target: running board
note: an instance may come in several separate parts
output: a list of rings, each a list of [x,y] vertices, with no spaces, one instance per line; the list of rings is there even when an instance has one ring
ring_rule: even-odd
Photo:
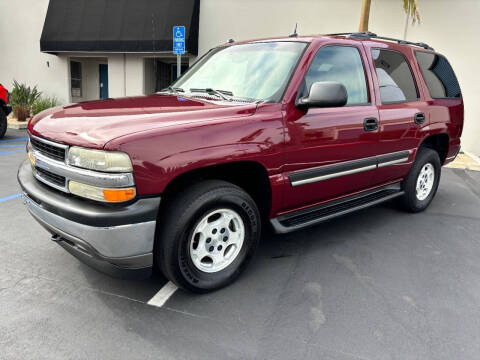
[[[403,195],[404,193],[400,187],[400,183],[377,189],[341,199],[309,208],[282,215],[270,220],[276,233],[286,233],[314,225],[331,219],[366,208],[376,205]]]

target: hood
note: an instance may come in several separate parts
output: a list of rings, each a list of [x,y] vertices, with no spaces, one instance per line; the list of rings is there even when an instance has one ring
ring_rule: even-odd
[[[248,116],[254,114],[257,104],[222,101],[212,101],[195,98],[161,94],[155,94],[147,96],[99,100],[79,103],[47,110],[34,117],[29,124],[29,130],[31,134],[65,144],[101,149],[108,142],[120,136],[161,127],[184,126],[190,123],[223,119],[231,117]]]

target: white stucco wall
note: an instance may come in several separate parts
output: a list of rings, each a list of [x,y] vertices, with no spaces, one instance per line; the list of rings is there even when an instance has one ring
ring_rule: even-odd
[[[131,96],[142,95],[144,92],[144,56],[135,54],[126,54],[126,95]]]
[[[108,67],[109,89],[109,97],[120,97],[126,95],[125,87],[126,85],[124,76],[125,68],[124,54],[112,54],[108,56]]]
[[[238,40],[270,36],[283,36],[292,33],[296,22],[299,34],[314,34],[351,31],[357,31],[362,0],[201,0],[200,21],[199,54],[231,38]],[[480,156],[480,142],[476,140],[480,135],[480,102],[476,100],[480,94],[479,77],[476,73],[476,63],[480,53],[477,36],[480,0],[419,0],[422,22],[420,26],[409,27],[407,40],[426,42],[448,57],[458,76],[465,101],[465,129],[462,139],[464,148]],[[4,16],[0,22],[0,81],[9,87],[14,79],[33,85],[37,84],[46,95],[54,95],[63,103],[68,103],[70,99],[68,56],[73,54],[58,56],[39,53],[39,41],[49,0],[0,0],[0,14],[21,14],[21,23],[29,26],[19,26],[19,16]],[[108,57],[109,75],[109,96],[114,97],[143,94],[145,86],[143,54],[97,54]],[[370,30],[385,36],[402,38],[405,21],[401,0],[372,0],[370,19]]]
[[[100,95],[99,80],[99,65],[108,63],[107,57],[79,57],[75,56],[61,55],[62,58],[69,59],[65,61],[76,61],[82,63],[82,97],[71,97],[70,101],[77,102],[98,99]]]
[[[0,82],[10,89],[14,79],[21,83],[26,83],[32,86],[37,85],[44,94],[50,96],[56,96],[61,103],[68,103],[69,99],[68,68],[67,59],[52,55],[40,53],[40,46],[39,42],[48,5],[48,0],[0,0],[0,13],[2,17],[0,24]]]

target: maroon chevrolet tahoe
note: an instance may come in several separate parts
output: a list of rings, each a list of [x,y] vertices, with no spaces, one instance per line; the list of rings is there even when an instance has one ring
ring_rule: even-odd
[[[442,166],[455,158],[460,148],[464,109],[459,84],[447,59],[425,44],[379,37],[371,33],[350,33],[324,36],[296,36],[225,44],[209,51],[170,87],[154,95],[85,102],[47,110],[34,117],[29,124],[28,160],[20,166],[18,176],[25,203],[32,216],[51,233],[53,240],[81,260],[103,271],[124,276],[149,274],[156,267],[175,284],[195,292],[211,291],[232,282],[248,264],[260,239],[261,227],[270,226],[278,233],[285,233],[321,223],[329,219],[395,198],[410,212],[420,212],[430,204],[437,190]]]

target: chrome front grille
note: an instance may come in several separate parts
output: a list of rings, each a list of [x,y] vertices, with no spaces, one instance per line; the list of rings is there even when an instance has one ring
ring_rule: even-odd
[[[63,188],[65,188],[66,184],[66,178],[62,176],[53,173],[49,171],[43,169],[39,167],[35,167],[35,170],[38,175],[47,181]]]
[[[33,148],[38,151],[42,154],[48,157],[58,161],[65,161],[66,153],[67,146],[60,144],[56,144],[52,142],[34,137],[30,137],[30,142]]]

